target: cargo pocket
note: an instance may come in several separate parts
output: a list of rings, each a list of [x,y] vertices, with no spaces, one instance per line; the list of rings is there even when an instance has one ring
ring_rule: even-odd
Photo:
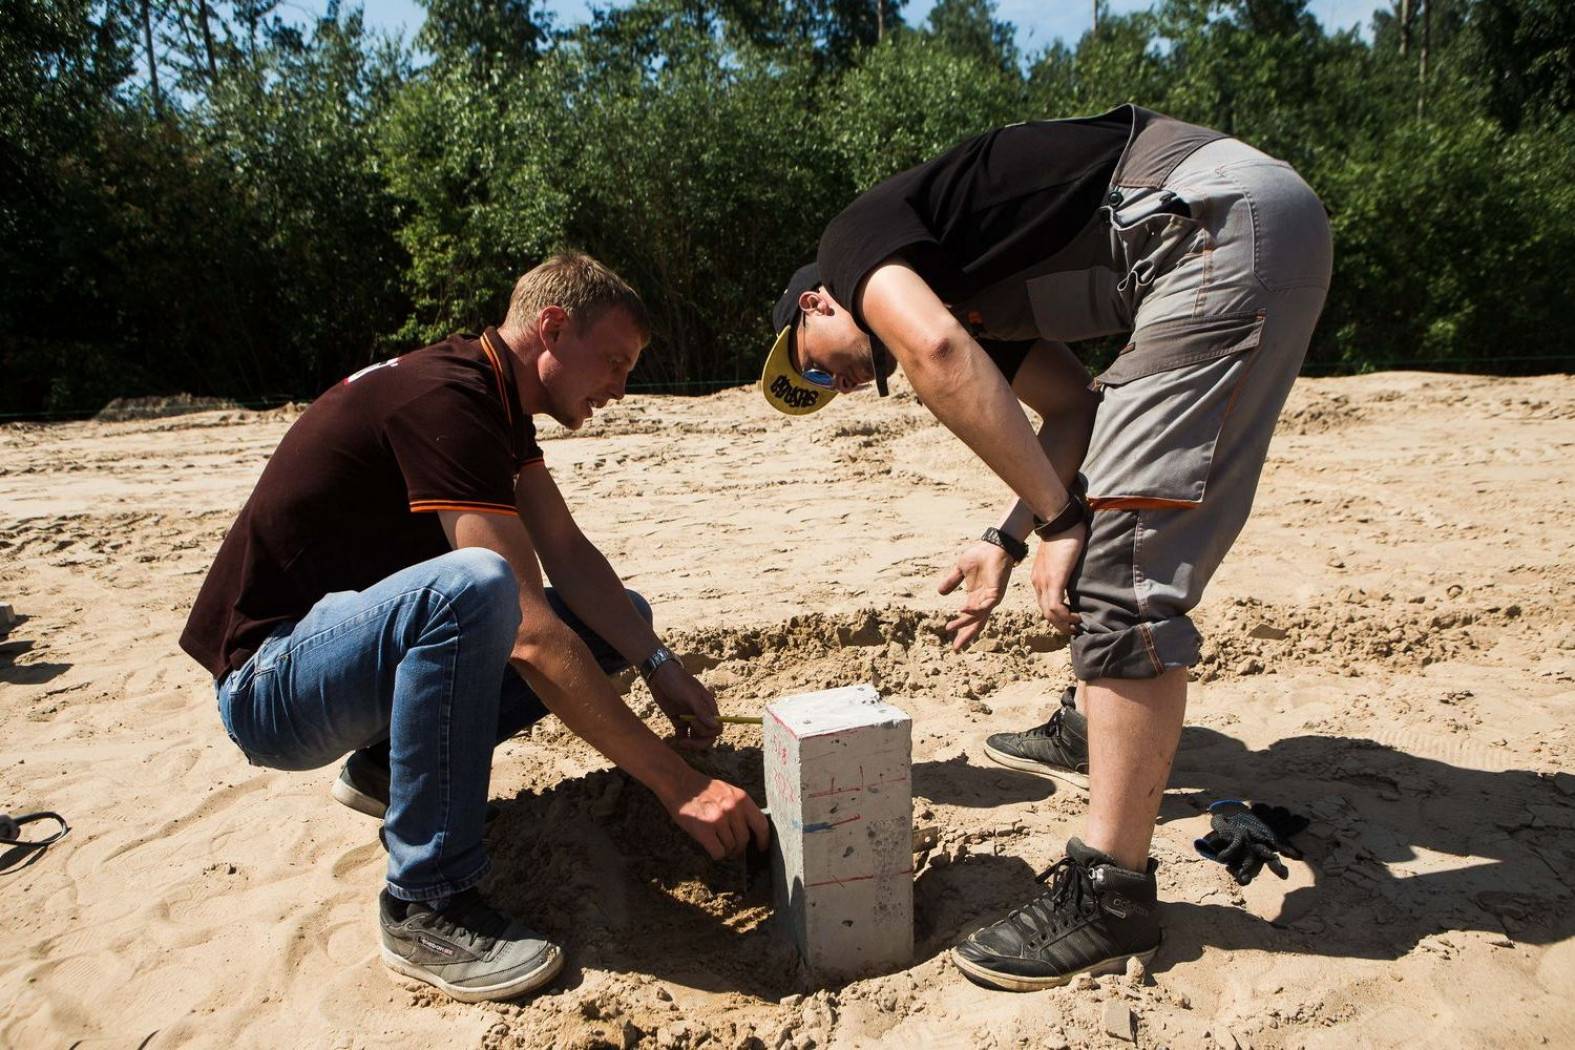
[[[1093,380],[1101,398],[1083,471],[1088,480],[1088,503],[1096,511],[1195,507],[1203,501],[1216,444],[1242,378],[1254,360],[1264,324],[1264,311],[1226,316],[1172,321],[1144,326],[1108,369]]]

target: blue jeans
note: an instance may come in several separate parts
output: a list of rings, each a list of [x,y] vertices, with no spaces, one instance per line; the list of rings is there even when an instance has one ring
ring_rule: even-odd
[[[458,893],[480,882],[490,865],[482,839],[493,748],[546,714],[546,707],[508,663],[520,619],[516,578],[504,558],[484,548],[463,548],[397,572],[364,591],[328,593],[301,620],[276,628],[244,666],[220,679],[216,687],[220,715],[229,736],[253,764],[289,771],[326,767],[354,749],[387,750],[391,781],[385,826],[389,892],[405,900],[428,900]],[[584,639],[603,670],[610,673],[628,666],[622,657],[584,625],[549,587],[546,594],[555,612]],[[651,609],[640,595],[629,591],[630,600],[649,621]]]

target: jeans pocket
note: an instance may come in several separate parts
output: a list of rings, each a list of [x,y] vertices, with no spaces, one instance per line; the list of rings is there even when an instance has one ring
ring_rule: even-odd
[[[252,682],[255,678],[250,662],[241,669],[232,671],[218,682],[215,689],[218,713],[224,731],[229,740],[250,764],[256,766],[261,764],[245,747],[236,731],[234,714],[237,707],[249,705]]]
[[[277,767],[278,763],[256,747],[256,711],[259,689],[267,690],[279,664],[285,658],[290,635],[288,629],[282,629],[267,637],[242,667],[229,673],[216,687],[219,714],[227,736],[253,766]]]

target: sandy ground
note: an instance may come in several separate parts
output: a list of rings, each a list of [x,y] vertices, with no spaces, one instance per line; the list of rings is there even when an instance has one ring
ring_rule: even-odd
[[[990,992],[966,983],[945,958],[951,944],[1028,896],[1084,815],[1081,794],[986,762],[982,735],[1039,722],[1069,677],[1066,652],[1032,617],[1026,572],[978,651],[954,655],[939,642],[935,580],[962,542],[993,521],[1005,491],[909,397],[849,401],[795,426],[744,390],[694,400],[632,397],[579,434],[547,433],[547,459],[589,532],[657,609],[658,625],[736,713],[788,692],[869,680],[914,716],[915,817],[941,829],[916,874],[917,961],[905,972],[826,989],[802,972],[770,921],[770,892],[736,864],[711,865],[666,821],[654,799],[551,721],[499,750],[491,789],[502,809],[489,892],[570,946],[565,977],[534,1001],[466,1007],[390,975],[376,960],[374,899],[384,864],[373,823],[328,798],[335,769],[293,775],[249,767],[222,734],[205,674],[176,648],[176,635],[216,546],[292,414],[207,413],[166,420],[0,428],[0,596],[24,618],[0,644],[0,810],[60,809],[76,830],[35,862],[1,876],[0,1043],[7,1047],[714,1046],[1116,1046],[1105,1019],[1132,1020],[1141,1047],[1526,1046],[1575,1044],[1575,829],[1570,702],[1575,699],[1575,474],[1575,378],[1497,379],[1388,374],[1299,384],[1276,438],[1254,516],[1197,616],[1207,638],[1178,765],[1156,837],[1168,939],[1148,973],[1029,995]],[[1308,813],[1307,862],[1241,890],[1191,850],[1208,800],[1259,797]],[[759,731],[742,730],[704,762],[759,792]]]

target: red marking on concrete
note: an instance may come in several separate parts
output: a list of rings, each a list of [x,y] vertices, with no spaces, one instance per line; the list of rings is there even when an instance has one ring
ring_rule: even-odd
[[[871,787],[876,787],[886,784],[903,782],[905,778],[897,777],[876,781],[871,784],[862,784],[854,787],[834,788],[806,794],[805,798],[818,798],[859,792],[864,791]]]
[[[841,878],[836,878],[805,884],[809,887],[816,887],[834,884],[841,885],[861,881],[867,881],[879,878],[894,877],[900,875],[912,876],[913,870],[911,867],[905,871],[889,872]]]
[[[800,759],[802,765],[835,757],[841,757],[840,752],[830,752],[825,754],[808,756]],[[882,750],[866,757],[873,760],[887,754],[908,753],[910,749],[901,747],[895,747]]]
[[[795,740],[800,739],[797,735],[786,722],[781,719],[776,713],[768,708],[767,713]]]

